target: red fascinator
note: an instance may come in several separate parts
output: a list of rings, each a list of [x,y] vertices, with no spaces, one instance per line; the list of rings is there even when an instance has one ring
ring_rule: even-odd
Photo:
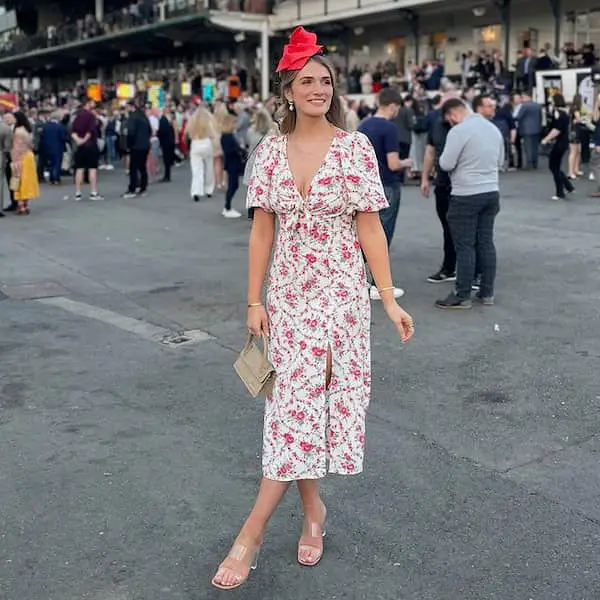
[[[290,37],[289,43],[284,46],[283,53],[276,70],[278,72],[289,70],[301,70],[306,64],[311,57],[322,51],[323,46],[317,44],[317,35],[309,32],[300,26],[293,31]]]

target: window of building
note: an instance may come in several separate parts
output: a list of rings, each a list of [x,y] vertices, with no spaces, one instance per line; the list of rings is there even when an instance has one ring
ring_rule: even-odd
[[[577,48],[589,43],[594,44],[595,48],[600,48],[600,9],[578,12],[572,22],[573,26],[573,31],[572,40]]]
[[[498,49],[502,42],[502,26],[498,24],[494,24],[481,27],[473,28],[474,42],[478,49],[479,50],[485,50],[490,51]]]

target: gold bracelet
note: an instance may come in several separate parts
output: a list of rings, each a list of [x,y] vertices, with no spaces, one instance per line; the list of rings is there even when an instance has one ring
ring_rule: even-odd
[[[395,289],[395,286],[389,286],[391,287],[387,287],[379,289],[378,288],[379,293],[385,292],[387,291],[391,291]]]
[[[247,306],[249,308],[259,307],[263,306],[263,303],[261,302],[257,303],[248,303]]]

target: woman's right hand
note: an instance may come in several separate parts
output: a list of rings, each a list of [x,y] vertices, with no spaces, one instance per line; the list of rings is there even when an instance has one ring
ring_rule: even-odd
[[[259,305],[261,306],[249,307],[248,306],[247,321],[248,332],[257,337],[262,337],[263,333],[268,336],[269,335],[268,324],[268,317],[264,305]]]
[[[414,323],[412,317],[398,305],[396,301],[390,303],[385,305],[385,309],[389,318],[395,325],[402,341],[404,343],[408,342],[412,337],[414,333]]]

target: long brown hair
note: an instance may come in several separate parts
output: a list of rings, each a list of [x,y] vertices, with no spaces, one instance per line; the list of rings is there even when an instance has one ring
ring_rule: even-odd
[[[286,135],[294,131],[296,124],[296,110],[289,110],[289,104],[285,94],[289,89],[299,72],[298,70],[288,70],[280,72],[280,106],[277,112],[276,119],[280,124],[279,128],[282,135]],[[328,122],[341,129],[345,130],[345,117],[341,99],[337,93],[335,73],[332,65],[327,59],[320,55],[314,55],[309,61],[316,62],[327,69],[331,78],[333,89],[333,94],[331,104],[329,109],[325,116]]]
[[[579,94],[575,94],[573,97],[571,107],[571,111],[570,111],[572,115],[576,112],[581,113],[582,109],[582,103],[583,105],[582,96]]]

